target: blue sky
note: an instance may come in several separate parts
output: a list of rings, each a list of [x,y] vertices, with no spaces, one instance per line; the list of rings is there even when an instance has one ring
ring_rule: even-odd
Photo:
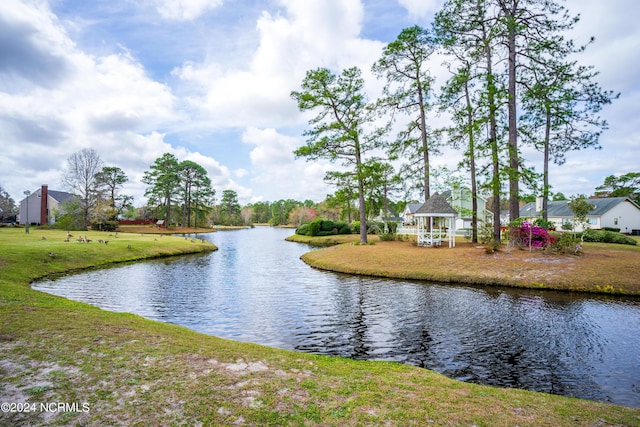
[[[300,114],[289,94],[298,88],[307,70],[323,66],[337,71],[355,65],[363,69],[368,93],[373,99],[383,86],[368,71],[386,43],[394,40],[402,28],[413,25],[428,26],[443,0],[250,0],[3,0],[0,5],[0,185],[19,201],[24,190],[36,190],[42,183],[61,191],[61,176],[69,156],[87,146],[95,149],[106,164],[121,167],[130,178],[125,191],[134,196],[136,206],[144,205],[142,174],[164,152],[201,163],[207,170],[219,195],[226,189],[236,190],[242,203],[285,198],[321,200],[334,190],[321,181],[331,164],[294,159],[293,150],[304,143],[303,134],[309,115]],[[596,40],[581,57],[583,64],[596,66],[602,87],[621,93],[621,97],[601,113],[611,127],[601,138],[602,149],[568,153],[566,165],[551,168],[552,189],[567,194],[591,193],[607,176],[640,170],[640,27],[636,24],[640,3],[633,0],[570,0],[565,3],[572,14],[582,14],[573,36],[581,44],[593,35]],[[455,167],[460,155],[449,150],[433,160],[433,165]],[[439,87],[447,77],[436,59],[432,69]],[[540,167],[539,154],[525,151],[528,161]]]

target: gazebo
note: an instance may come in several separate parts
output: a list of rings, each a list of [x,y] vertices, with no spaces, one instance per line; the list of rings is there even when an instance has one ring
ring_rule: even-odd
[[[417,240],[418,246],[429,246],[436,247],[441,246],[443,241],[448,240],[449,247],[455,247],[455,220],[457,213],[455,210],[443,197],[437,193],[432,196],[413,214],[417,224]]]

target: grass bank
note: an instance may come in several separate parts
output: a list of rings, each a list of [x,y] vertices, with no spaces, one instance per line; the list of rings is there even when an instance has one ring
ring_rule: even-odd
[[[355,243],[359,242],[359,235],[352,234],[346,235],[315,236],[306,236],[294,234],[286,238],[285,240],[292,242],[308,244],[308,245],[316,247],[330,247],[345,243]],[[375,243],[379,241],[379,236],[375,235],[368,235],[368,243]]]
[[[135,315],[109,312],[30,289],[29,281],[48,274],[152,256],[163,256],[214,249],[210,244],[168,236],[119,235],[117,242],[98,244],[98,233],[87,233],[92,243],[66,242],[59,232],[34,230],[26,237],[23,230],[0,230],[0,402],[28,404],[30,412],[0,412],[0,425],[124,425],[129,426],[256,425],[361,426],[365,425],[510,426],[630,426],[640,424],[640,409],[630,408],[519,390],[503,389],[458,382],[426,370],[395,363],[354,361],[340,358],[309,355],[221,339],[197,333],[182,327],[147,320]],[[40,403],[66,403],[66,410],[43,411]],[[53,259],[47,253],[56,251]]]
[[[303,254],[302,260],[314,267],[339,272],[392,278],[425,280],[449,283],[462,283],[478,285],[496,285],[522,288],[547,289],[627,295],[640,295],[640,246],[636,246],[596,243],[585,243],[583,256],[571,256],[553,255],[537,250],[532,252],[517,249],[503,250],[494,254],[487,254],[481,246],[458,240],[455,248],[427,248],[415,246],[409,242],[389,242],[375,241],[374,245],[361,245],[345,244]],[[323,246],[333,243],[325,237],[291,236],[288,240]],[[344,236],[341,242],[348,242],[350,236]]]

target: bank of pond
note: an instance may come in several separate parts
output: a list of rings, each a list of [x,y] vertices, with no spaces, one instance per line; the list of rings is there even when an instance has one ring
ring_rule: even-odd
[[[130,312],[155,320],[182,325],[206,334],[295,351],[365,360],[395,361],[430,369],[462,381],[545,392],[640,408],[640,300],[636,297],[485,287],[366,277],[333,273],[311,268],[299,259],[303,254],[314,249],[305,244],[284,242],[291,230],[266,227],[252,229],[225,231],[198,236],[215,244],[220,250],[204,254],[143,262],[40,281],[33,288],[114,311]]]

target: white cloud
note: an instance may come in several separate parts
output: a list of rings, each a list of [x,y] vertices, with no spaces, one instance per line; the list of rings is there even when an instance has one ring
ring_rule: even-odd
[[[426,18],[431,15],[438,11],[443,4],[445,2],[441,0],[397,0],[404,8],[406,8],[410,15],[416,18]]]
[[[0,103],[4,106],[0,116],[0,136],[8,148],[0,159],[0,168],[5,171],[22,171],[26,176],[7,174],[2,178],[2,185],[15,195],[26,189],[32,190],[45,183],[58,190],[67,159],[73,153],[87,147],[95,148],[105,163],[121,167],[130,178],[127,188],[136,197],[136,203],[142,203],[144,190],[140,181],[142,174],[156,158],[167,152],[179,153],[182,158],[194,158],[207,169],[213,181],[222,184],[229,180],[230,172],[214,159],[185,149],[175,149],[165,141],[165,133],[157,131],[175,126],[185,117],[176,108],[176,99],[170,87],[150,78],[141,64],[128,51],[102,56],[83,53],[68,36],[56,18],[43,2],[23,3],[10,0],[0,7],[0,19],[12,24],[2,28],[11,43],[23,48],[12,57],[11,69],[0,65]],[[65,71],[57,74],[45,70],[43,75],[34,74],[37,66],[61,66]]]
[[[168,20],[179,20],[190,21],[195,19],[204,13],[222,6],[224,0],[152,0],[159,14],[164,18]]]
[[[241,168],[240,168],[233,171],[233,175],[239,178],[242,178],[246,176],[250,173],[247,169]]]
[[[335,0],[320,2],[303,2],[288,0],[280,3],[285,9],[281,12],[275,13],[263,12],[256,22],[259,39],[259,45],[246,69],[225,69],[223,64],[216,62],[187,62],[172,73],[186,84],[192,86],[189,104],[207,119],[200,122],[208,126],[255,127],[285,126],[301,122],[295,103],[289,96],[290,92],[298,88],[307,70],[322,66],[337,69],[359,65],[367,73],[375,57],[379,54],[383,44],[358,38],[362,21],[362,4],[355,0]]]
[[[250,153],[252,165],[252,182],[260,191],[267,191],[276,184],[279,193],[286,194],[286,198],[293,198],[299,200],[311,199],[319,201],[323,199],[326,194],[332,192],[323,181],[325,175],[328,170],[335,169],[336,165],[331,165],[326,161],[316,161],[308,163],[303,159],[295,159],[293,151],[302,144],[302,138],[283,135],[273,128],[260,129],[252,127],[245,130],[242,136],[243,143],[255,146]]]
[[[281,167],[293,162],[294,158],[293,152],[299,143],[299,139],[282,135],[272,128],[261,130],[254,127],[250,127],[243,133],[242,138],[243,142],[257,146],[249,153],[253,167],[270,169],[274,167]]]

